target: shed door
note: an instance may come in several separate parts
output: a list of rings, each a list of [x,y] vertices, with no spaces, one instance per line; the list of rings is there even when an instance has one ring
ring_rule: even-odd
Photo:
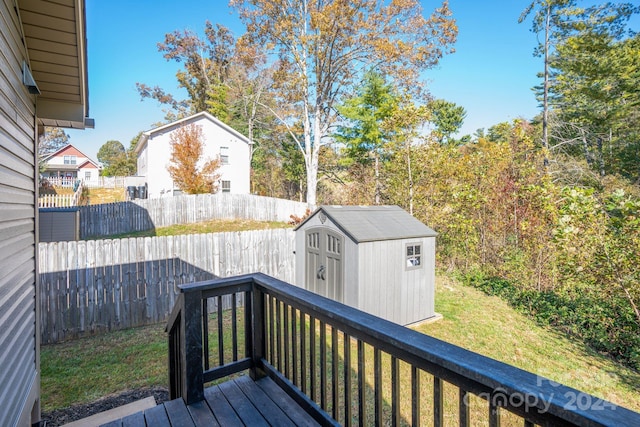
[[[316,293],[343,303],[343,278],[344,276],[342,262],[343,246],[343,237],[326,229],[317,229],[311,229],[306,232],[306,249],[305,276],[307,288]]]

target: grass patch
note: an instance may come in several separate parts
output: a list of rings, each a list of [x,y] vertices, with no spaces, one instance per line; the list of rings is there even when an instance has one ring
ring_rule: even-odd
[[[91,205],[111,203],[122,202],[126,200],[126,192],[124,188],[89,188],[89,202]]]
[[[84,338],[64,343],[41,346],[41,386],[43,410],[48,411],[65,407],[75,404],[91,402],[104,396],[125,390],[158,385],[167,386],[167,340],[163,324],[159,324],[109,333],[104,335]]]
[[[480,291],[463,285],[448,277],[438,277],[436,291],[436,310],[444,316],[444,320],[416,327],[419,331],[562,383],[640,412],[640,373],[627,368],[548,328],[541,327],[497,297],[487,296]],[[91,402],[102,396],[137,387],[167,386],[167,340],[163,324],[132,329],[60,344],[43,346],[41,353],[43,409],[47,411],[79,403]],[[426,375],[422,387],[424,405],[428,406],[430,389],[429,379]],[[445,396],[451,396],[456,403],[457,389],[445,383]],[[217,337],[210,336],[211,356],[215,358]],[[401,383],[401,396],[410,394],[409,384]],[[367,347],[367,366],[372,366],[373,351]],[[486,413],[485,404],[479,400],[472,405],[482,409],[478,412]],[[382,365],[389,365],[388,356],[383,355]],[[215,314],[209,330],[215,332]],[[385,388],[383,393],[386,401],[391,391]],[[229,328],[225,327],[225,342],[230,338],[226,337]],[[403,418],[406,419],[407,409],[403,408]],[[428,407],[424,416],[429,419]],[[370,385],[374,378],[366,378]],[[344,348],[340,338],[339,349]],[[409,366],[400,366],[404,372]],[[352,359],[357,354],[352,350]],[[238,317],[243,318],[240,309]]]
[[[283,228],[291,227],[288,223],[235,219],[230,220],[211,220],[197,223],[187,224],[178,224],[165,227],[161,227],[151,230],[127,233],[108,236],[95,237],[91,238],[92,240],[109,238],[110,239],[137,237],[172,236],[176,235],[227,232],[244,231]]]

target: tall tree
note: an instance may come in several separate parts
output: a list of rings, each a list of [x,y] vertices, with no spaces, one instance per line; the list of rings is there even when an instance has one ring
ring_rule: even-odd
[[[126,152],[122,142],[115,140],[109,140],[100,147],[97,154],[98,161],[102,163],[103,167],[102,172],[103,176],[117,176],[116,167],[126,156]]]
[[[217,172],[221,164],[220,159],[203,159],[204,144],[201,127],[197,125],[191,124],[179,128],[170,136],[171,146],[171,162],[167,169],[173,180],[181,190],[188,194],[211,193],[215,193],[218,188],[218,181],[220,176]]]
[[[291,131],[291,135],[304,157],[307,181],[307,204],[316,206],[320,149],[332,141],[329,137],[337,118],[335,107],[356,82],[360,72],[373,66],[392,78],[397,86],[416,89],[421,71],[435,65],[456,39],[457,29],[446,1],[426,19],[423,15],[419,0],[409,0],[389,2],[381,0],[351,0],[339,1],[317,0],[231,0],[229,4],[239,10],[241,18],[246,25],[251,42],[265,47],[278,56],[278,70],[274,77],[280,96],[281,105],[289,108],[279,111],[278,118],[289,127],[298,122],[302,124],[302,137]]]
[[[374,202],[377,206],[381,201],[380,172],[380,163],[385,152],[385,145],[389,143],[393,135],[393,129],[389,126],[385,126],[385,122],[393,116],[399,104],[399,97],[394,93],[393,88],[380,73],[370,70],[365,74],[362,84],[357,90],[356,95],[346,99],[344,103],[336,108],[347,122],[337,128],[336,140],[344,144],[347,157],[360,164],[367,166],[373,163],[375,186]]]
[[[531,13],[534,13],[533,17],[531,30],[538,35],[542,34],[542,41],[539,40],[538,45],[534,51],[534,55],[543,57],[543,97],[542,101],[543,113],[542,125],[543,129],[542,142],[543,147],[548,150],[549,146],[548,132],[549,110],[548,96],[550,84],[549,63],[549,56],[552,50],[556,40],[562,33],[562,31],[565,27],[565,22],[568,11],[575,6],[576,0],[534,0],[525,9],[520,16],[519,21],[520,23],[524,22]]]
[[[164,43],[158,43],[158,49],[167,61],[173,61],[184,64],[184,68],[176,73],[179,86],[187,90],[188,100],[176,100],[174,96],[157,86],[151,87],[142,83],[135,83],[142,98],[151,98],[171,108],[178,116],[207,110],[224,122],[229,122],[229,113],[226,100],[227,94],[225,83],[229,75],[231,62],[234,56],[235,40],[229,29],[221,25],[214,25],[206,20],[205,27],[205,40],[201,39],[197,34],[190,30],[182,32],[177,30],[165,35]]]
[[[518,21],[523,22],[533,13],[532,31],[539,35],[542,34],[542,39],[534,51],[534,55],[544,57],[543,82],[541,93],[543,111],[542,126],[542,144],[547,150],[550,148],[549,133],[550,92],[555,82],[552,59],[558,45],[568,42],[571,38],[584,33],[607,34],[616,38],[620,37],[625,31],[625,24],[631,15],[639,9],[630,3],[617,3],[608,2],[602,5],[596,5],[585,8],[577,7],[577,0],[534,0],[525,8]]]
[[[42,171],[44,167],[44,158],[68,144],[69,138],[68,134],[61,128],[53,127],[45,127],[44,132],[40,137],[38,143],[38,148],[39,170]]]
[[[429,107],[431,111],[431,122],[435,127],[434,132],[436,139],[441,143],[452,143],[452,135],[459,131],[464,123],[466,113],[465,108],[452,102],[441,99],[436,99],[429,103]]]
[[[565,132],[560,142],[575,140],[582,149],[573,151],[584,154],[586,161],[601,175],[612,172],[618,172],[633,179],[638,178],[640,172],[636,161],[629,162],[629,158],[636,158],[640,147],[638,136],[640,129],[637,119],[640,114],[640,97],[637,88],[640,83],[640,76],[637,71],[640,66],[640,35],[618,41],[609,32],[590,29],[572,37],[558,46],[551,60],[556,76],[554,85],[551,89],[551,102],[558,107],[556,114],[560,123],[564,123]]]

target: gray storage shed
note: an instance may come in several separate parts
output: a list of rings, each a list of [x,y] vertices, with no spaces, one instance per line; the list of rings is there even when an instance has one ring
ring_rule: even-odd
[[[435,245],[436,232],[422,223],[398,206],[321,206],[296,228],[296,285],[372,314],[402,325],[406,325],[434,317]]]

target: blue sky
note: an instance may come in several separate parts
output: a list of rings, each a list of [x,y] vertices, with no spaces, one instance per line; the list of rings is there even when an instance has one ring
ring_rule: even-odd
[[[87,24],[90,116],[95,119],[96,128],[82,131],[67,131],[71,142],[86,154],[95,159],[98,148],[108,140],[120,140],[127,148],[131,140],[139,131],[148,130],[165,117],[162,107],[152,100],[141,101],[135,87],[136,82],[159,86],[172,93],[179,93],[174,75],[180,65],[167,62],[157,50],[157,43],[164,40],[164,35],[175,30],[189,29],[201,34],[206,19],[214,23],[222,23],[238,35],[242,34],[243,28],[236,14],[231,12],[225,0],[136,0],[87,0]],[[462,134],[472,133],[479,128],[487,128],[497,123],[521,117],[532,118],[540,111],[531,88],[539,82],[536,73],[542,69],[541,59],[532,56],[537,36],[530,32],[530,22],[518,24],[518,16],[531,0],[502,0],[496,1],[450,0],[450,5],[459,28],[456,53],[446,56],[437,68],[424,74],[433,96],[460,104],[468,111]],[[440,2],[423,0],[424,11],[431,11]]]

